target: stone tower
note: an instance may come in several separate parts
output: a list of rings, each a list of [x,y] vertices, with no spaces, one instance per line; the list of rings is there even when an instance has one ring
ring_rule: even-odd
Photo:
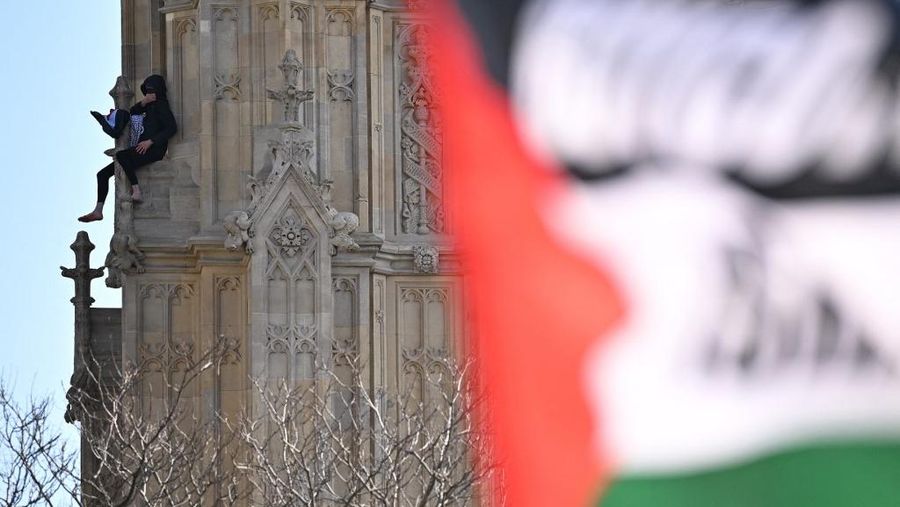
[[[107,260],[107,284],[122,289],[122,310],[103,313],[103,325],[96,325],[90,339],[121,355],[121,360],[153,364],[160,371],[216,343],[228,350],[226,362],[216,376],[190,395],[189,402],[233,414],[250,402],[249,378],[311,380],[314,362],[338,353],[358,353],[366,365],[371,389],[396,389],[411,384],[432,362],[455,352],[466,331],[460,307],[463,291],[456,255],[448,243],[441,174],[444,169],[440,123],[435,107],[436,91],[425,65],[429,54],[422,41],[427,25],[421,15],[397,0],[122,0],[123,76],[112,93],[121,108],[140,98],[132,93],[146,76],[155,73],[165,76],[179,129],[164,160],[138,171],[145,202],[133,206],[117,181],[115,232]],[[164,395],[165,389],[149,389],[146,396]]]

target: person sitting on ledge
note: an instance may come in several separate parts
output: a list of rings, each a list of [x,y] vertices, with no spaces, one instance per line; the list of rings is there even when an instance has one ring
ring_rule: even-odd
[[[144,97],[130,109],[133,142],[129,148],[116,152],[114,156],[122,167],[131,185],[131,197],[134,204],[143,201],[135,170],[162,159],[167,150],[168,140],[177,132],[177,126],[166,96],[166,86],[164,78],[159,75],[151,75],[145,79],[140,88]],[[114,162],[97,172],[97,201],[95,209],[91,212],[78,218],[80,222],[92,222],[103,218],[102,210],[109,190],[109,180],[114,174]],[[119,137],[124,129],[127,112],[113,110],[107,118],[94,111],[90,112],[101,124],[105,132],[114,138]],[[142,127],[141,133],[136,131]]]

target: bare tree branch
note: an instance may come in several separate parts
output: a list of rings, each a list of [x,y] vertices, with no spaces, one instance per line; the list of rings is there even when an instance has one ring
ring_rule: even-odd
[[[471,362],[460,366],[448,359],[432,365],[427,375],[398,392],[369,389],[357,358],[348,355],[330,366],[319,365],[314,379],[294,385],[281,381],[252,380],[253,402],[240,414],[227,417],[203,403],[199,384],[219,369],[224,352],[216,349],[199,354],[178,354],[177,361],[148,362],[119,369],[95,359],[85,368],[77,389],[69,391],[67,416],[76,418],[81,437],[82,458],[66,447],[63,436],[49,420],[49,400],[35,400],[21,406],[13,403],[2,381],[0,388],[0,507],[65,504],[125,507],[132,505],[167,506],[232,505],[245,500],[265,506],[360,506],[421,507],[482,504],[502,484],[491,443],[477,415],[482,403]]]
[[[26,403],[18,403],[12,397],[11,390],[5,380],[0,379],[0,485],[2,489],[0,503],[2,507],[41,505],[53,506],[57,500],[57,493],[68,489],[77,490],[77,485],[69,480],[68,472],[76,465],[77,453],[69,449],[61,432],[50,421],[51,407],[50,398],[30,398]]]
[[[364,384],[362,369],[355,359],[345,362],[342,370],[320,366],[316,381],[297,387],[281,382],[253,381],[260,408],[255,417],[245,413],[234,429],[248,450],[247,459],[237,464],[253,484],[259,502],[268,506],[323,505],[436,506],[474,504],[493,484],[497,469],[490,443],[476,417],[476,410],[482,400],[473,383],[471,363],[458,368],[450,359],[425,380],[427,399],[418,399],[411,389],[392,395],[382,392],[373,395]]]

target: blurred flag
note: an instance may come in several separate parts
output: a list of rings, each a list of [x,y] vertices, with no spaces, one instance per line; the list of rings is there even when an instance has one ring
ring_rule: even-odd
[[[643,0],[448,0],[436,4],[433,66],[442,94],[442,117],[459,245],[467,259],[493,419],[509,482],[511,506],[900,506],[900,157],[898,101],[897,11],[888,0],[781,1]]]

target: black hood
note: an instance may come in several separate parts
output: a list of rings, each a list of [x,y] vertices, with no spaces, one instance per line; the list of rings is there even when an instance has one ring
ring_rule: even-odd
[[[165,79],[160,75],[155,74],[146,78],[140,87],[141,92],[146,95],[148,87],[156,92],[157,100],[167,100]]]

